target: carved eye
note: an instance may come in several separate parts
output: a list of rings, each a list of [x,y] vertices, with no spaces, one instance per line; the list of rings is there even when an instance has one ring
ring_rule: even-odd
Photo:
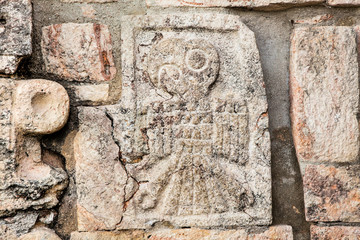
[[[186,64],[191,70],[196,71],[201,71],[208,67],[208,57],[206,53],[203,50],[197,49],[193,50],[191,50],[187,52],[185,60]]]

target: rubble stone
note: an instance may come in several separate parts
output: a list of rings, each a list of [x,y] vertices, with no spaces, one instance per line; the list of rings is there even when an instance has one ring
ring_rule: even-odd
[[[14,74],[22,57],[30,55],[32,51],[31,39],[32,27],[32,8],[30,0],[0,0],[0,73],[10,74]]]
[[[318,165],[308,165],[305,170],[304,179],[305,211],[307,221],[320,222],[360,222],[360,179],[359,174],[360,167],[356,165],[352,165],[351,167],[341,167]]]
[[[292,37],[291,48],[290,75],[291,116],[294,142],[299,162],[353,162],[359,159],[359,125],[357,116],[359,111],[359,90],[356,34],[351,27],[327,27],[305,27],[295,28]]]
[[[87,23],[82,24],[72,23],[66,23],[64,24],[58,24],[47,26],[42,29],[42,52],[46,71],[68,81],[95,81],[93,82],[110,81],[115,76],[116,70],[112,54],[111,35],[106,25]]]

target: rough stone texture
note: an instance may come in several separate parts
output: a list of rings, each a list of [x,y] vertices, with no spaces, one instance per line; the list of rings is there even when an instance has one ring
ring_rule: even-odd
[[[0,0],[0,73],[10,74],[14,74],[22,57],[25,56],[30,55],[32,51],[31,41],[32,25],[32,8],[30,0]]]
[[[40,228],[36,228],[29,233],[24,235],[19,238],[19,240],[60,240],[62,239],[58,237],[54,231],[47,228],[41,227]]]
[[[268,228],[251,229],[229,230],[222,231],[220,230],[187,229],[179,229],[157,230],[146,232],[138,231],[114,233],[106,232],[73,232],[71,236],[71,240],[121,240],[126,239],[139,240],[143,240],[147,239],[152,240],[195,240],[193,239],[202,240],[228,240],[233,239],[262,240],[268,239],[277,240],[293,240],[292,228],[289,226],[282,225],[284,226],[275,226]]]
[[[314,240],[355,240],[360,239],[360,227],[340,226],[311,226],[311,239]]]
[[[0,239],[9,240],[14,240],[18,237],[29,232],[32,227],[34,226],[39,215],[38,213],[29,211],[27,212],[20,212],[13,216],[0,219]]]
[[[86,107],[88,108],[79,108],[79,114],[80,128],[74,140],[74,151],[76,163],[76,176],[77,198],[78,196],[77,207],[78,230],[83,231],[92,231],[110,229],[115,229],[116,225],[119,224],[122,218],[123,204],[125,197],[125,185],[128,180],[126,172],[119,159],[119,149],[112,137],[111,133],[113,129],[111,121],[106,115],[104,111],[94,108]]]
[[[50,208],[54,206],[58,203],[58,196],[67,184],[67,175],[65,171],[51,162],[55,162],[54,158],[50,161],[51,155],[42,155],[42,152],[39,140],[42,134],[50,134],[60,129],[66,123],[69,110],[69,99],[65,89],[60,85],[54,82],[43,80],[15,81],[7,79],[0,79],[0,96],[1,113],[0,122],[2,135],[0,141],[0,216],[8,216],[20,210],[33,209]]]
[[[346,222],[360,222],[360,180],[359,173],[360,167],[356,165],[352,165],[351,167],[339,167],[319,165],[308,165],[305,170],[304,181],[305,207],[306,218],[308,221],[323,222],[337,221]]]
[[[42,53],[46,71],[68,81],[110,81],[116,75],[116,70],[112,54],[112,46],[110,33],[106,25],[86,23],[86,24],[67,23],[65,24],[58,24],[47,26],[42,29]]]
[[[323,0],[252,0],[248,1],[238,0],[146,0],[148,6],[157,6],[168,7],[173,6],[177,7],[181,6],[202,7],[237,7],[256,8],[260,8],[266,10],[276,10],[294,6],[313,5],[320,4],[324,2]]]
[[[99,104],[99,103],[103,103],[107,101],[109,97],[109,85],[107,84],[100,84],[98,85],[88,85],[74,86],[71,88],[74,92],[76,100],[80,102],[89,102]]]
[[[353,162],[358,160],[359,146],[359,125],[357,116],[359,111],[359,89],[356,34],[351,27],[332,27],[301,27],[294,30],[292,37],[290,67],[290,82],[291,114],[294,142],[299,162]]]
[[[122,38],[122,67],[123,73],[121,104],[106,107],[107,113],[113,120],[115,142],[119,144],[122,159],[130,180],[126,186],[123,220],[118,228],[148,228],[159,222],[167,222],[175,226],[217,227],[261,224],[266,225],[271,223],[270,143],[268,129],[267,105],[260,61],[254,35],[236,16],[215,14],[183,15],[130,16],[123,19]],[[172,28],[165,32],[164,28]]]

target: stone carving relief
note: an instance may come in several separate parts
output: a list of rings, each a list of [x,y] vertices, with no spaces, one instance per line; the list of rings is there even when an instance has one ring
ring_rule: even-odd
[[[32,50],[31,43],[32,21],[32,8],[30,0],[0,0],[0,73],[7,74],[14,74],[22,58],[31,54]]]
[[[122,209],[117,211],[122,215],[115,224],[108,216],[115,214],[104,208],[95,210],[89,200],[82,197],[90,188],[81,172],[77,172],[78,191],[78,217],[80,222],[93,218],[92,222],[102,222],[106,223],[100,229],[148,228],[157,222],[167,222],[175,226],[196,226],[201,227],[267,224],[271,223],[271,200],[270,149],[266,99],[259,56],[253,33],[234,16],[209,14],[200,16],[195,15],[130,17],[124,19],[127,23],[122,30],[122,67],[123,71],[122,98],[119,104],[97,108],[92,111],[88,108],[78,108],[81,114],[79,136],[97,136],[98,140],[111,138],[112,144],[116,144],[119,152],[118,156],[102,156],[101,165],[118,161],[122,164],[122,170],[118,173],[126,175],[122,197],[115,199],[108,196],[107,203],[122,201]],[[111,121],[113,133],[102,137],[98,136],[97,130],[85,128],[88,124],[82,119],[93,116],[94,111]],[[78,168],[90,164],[99,165],[101,160],[89,157],[84,161],[82,151],[76,160]],[[76,151],[90,142],[90,137],[78,137]],[[102,183],[93,176],[90,183],[99,187]],[[110,145],[97,147],[98,156]],[[90,230],[83,224],[79,230]],[[83,209],[87,209],[87,214],[83,214]],[[115,184],[115,179],[108,182]]]
[[[42,135],[52,133],[63,127],[67,120],[69,111],[69,98],[65,89],[60,85],[54,82],[46,80],[23,80],[19,81],[8,79],[0,79],[0,195],[0,217],[8,216],[21,210],[50,208],[55,206],[58,202],[57,198],[59,194],[67,185],[67,173],[57,164],[58,158],[54,155],[49,153],[45,154],[45,150],[41,148],[40,140]]]

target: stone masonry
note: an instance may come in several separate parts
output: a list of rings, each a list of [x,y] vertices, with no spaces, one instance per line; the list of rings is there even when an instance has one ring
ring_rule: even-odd
[[[353,0],[36,0],[0,0],[0,240],[147,240],[331,240],[360,239],[360,131],[359,126],[360,2]]]

